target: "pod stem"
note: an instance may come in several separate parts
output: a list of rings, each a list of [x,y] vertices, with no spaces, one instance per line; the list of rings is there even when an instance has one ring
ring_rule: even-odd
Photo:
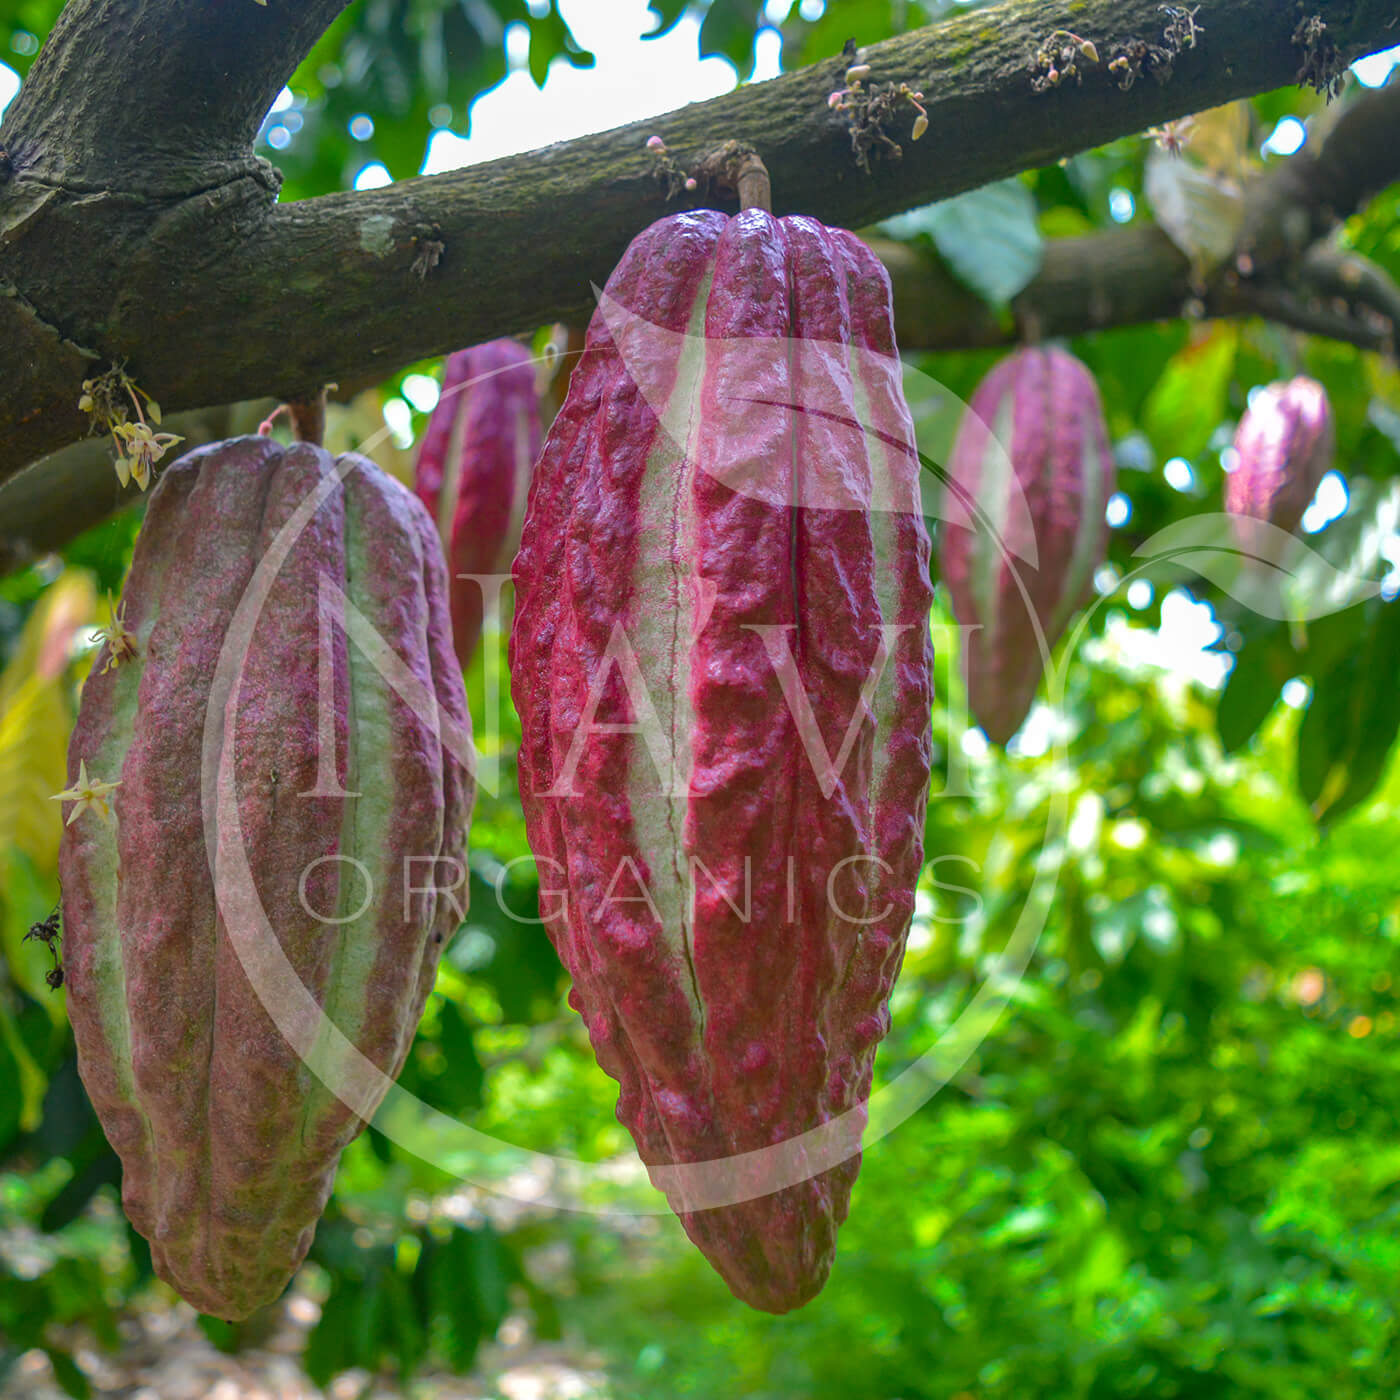
[[[739,198],[740,209],[760,208],[768,212],[772,210],[771,180],[763,160],[755,153],[748,153],[741,159],[735,174],[735,182]]]
[[[770,176],[762,159],[751,147],[729,139],[712,151],[696,166],[692,176],[702,187],[733,191],[738,197],[740,209],[760,208],[771,213],[772,205]]]
[[[268,417],[259,424],[257,431],[260,436],[269,436],[278,418],[286,415],[291,425],[294,441],[323,445],[326,420],[326,405],[328,393],[339,388],[335,383],[328,383],[317,393],[305,399],[295,399],[279,404]]]

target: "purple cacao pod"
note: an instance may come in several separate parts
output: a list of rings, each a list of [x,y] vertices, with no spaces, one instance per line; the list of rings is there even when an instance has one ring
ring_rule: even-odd
[[[279,1295],[307,1251],[342,1149],[362,1128],[406,1056],[440,955],[465,906],[464,854],[474,781],[445,743],[471,733],[460,672],[451,648],[444,565],[429,517],[412,494],[363,457],[334,460],[320,447],[245,437],[193,451],[167,469],[151,496],[115,627],[86,681],[69,752],[70,780],[116,784],[106,813],[84,802],[69,808],[60,855],[66,982],[82,1080],[123,1168],[123,1206],[150,1246],[156,1272],[202,1312],[236,1320]],[[361,624],[381,652],[346,639]],[[408,699],[390,681],[398,666]]]
[[[1097,387],[1089,370],[1068,352],[1053,348],[1023,348],[1000,363],[979,384],[959,427],[948,466],[948,507],[940,527],[939,564],[957,622],[964,628],[963,663],[971,715],[995,743],[1006,744],[1025,721],[1043,670],[1045,656],[1091,591],[1094,572],[1107,555],[1106,505],[1115,489],[1116,471]]]
[[[530,351],[514,340],[502,339],[451,354],[446,363],[441,397],[430,418],[417,460],[415,490],[438,525],[451,576],[450,594],[454,644],[461,666],[466,669],[479,641],[483,617],[483,589],[478,577],[507,571],[518,542],[530,473],[540,448],[541,434],[535,371]]]
[[[1288,532],[1297,528],[1321,480],[1332,465],[1335,451],[1335,433],[1332,413],[1325,389],[1316,381],[1299,375],[1291,380],[1272,383],[1254,394],[1233,439],[1237,457],[1236,469],[1228,475],[1225,488],[1226,510],[1235,516],[1257,518]]]
[[[854,1179],[876,1045],[888,1028],[887,998],[900,964],[919,871],[930,754],[931,671],[927,537],[918,500],[918,464],[895,351],[887,274],[860,239],[812,220],[749,209],[732,218],[708,210],[666,217],[637,236],[613,273],[535,472],[517,564],[510,674],[521,723],[520,782],[529,839],[541,870],[544,910],[600,1065],[621,1085],[617,1113],[690,1236],[741,1300],[782,1312],[811,1299],[827,1278]],[[799,1144],[785,1179],[771,1175],[772,1149],[828,1125],[850,1133],[818,1166]]]

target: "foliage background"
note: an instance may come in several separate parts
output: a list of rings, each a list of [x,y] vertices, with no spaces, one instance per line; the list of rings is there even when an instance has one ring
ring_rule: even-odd
[[[1057,795],[1069,804],[1060,880],[1046,931],[1009,1008],[954,1083],[866,1156],[831,1284],[811,1306],[779,1319],[737,1305],[667,1217],[619,1227],[583,1213],[530,1210],[447,1177],[369,1132],[351,1146],[301,1287],[321,1305],[303,1362],[320,1384],[351,1366],[408,1378],[426,1367],[467,1369],[506,1318],[602,1354],[604,1395],[810,1397],[1372,1396],[1400,1386],[1400,1156],[1396,1089],[1399,783],[1390,752],[1400,714],[1400,624],[1395,603],[1376,601],[1312,624],[1264,623],[1199,581],[1150,577],[1125,593],[1134,548],[1173,521],[1219,507],[1224,453],[1252,386],[1303,370],[1324,380],[1337,411],[1346,511],[1310,539],[1325,556],[1377,577],[1400,564],[1395,525],[1400,377],[1379,358],[1258,323],[1176,323],[1107,332],[1072,345],[1100,379],[1127,504],[1098,602],[1075,652],[1063,706],[1039,709],[1009,756],[965,738],[950,621],[939,598],[938,754],[920,907],[877,1074],[888,1082],[949,1027],[1007,940]],[[63,754],[94,625],[119,589],[139,520],[129,512],[0,585],[0,1331],[0,1373],[38,1346],[71,1394],[90,1391],[79,1345],[115,1346],[124,1312],[168,1300],[116,1205],[119,1173],[78,1083],[62,997],[45,984],[49,953],[22,935],[53,906]],[[448,954],[403,1081],[429,1104],[522,1147],[601,1161],[628,1149],[547,941],[497,909],[492,882],[527,847],[510,782],[474,818],[473,913]],[[529,26],[529,70],[539,81],[551,60],[588,63],[553,1],[360,0],[329,32],[293,80],[289,145],[263,148],[287,173],[285,199],[346,187],[367,158],[414,175],[432,125],[464,124],[470,100],[505,73],[505,24]],[[993,301],[1005,301],[1035,268],[1040,240],[1149,216],[1142,183],[1152,143],[1133,138],[896,223]],[[839,0],[810,22],[795,10],[783,26],[788,67],[925,21],[941,5]],[[1318,99],[1290,89],[1202,120],[1203,146],[1249,168],[1280,118],[1319,119]],[[1400,194],[1390,190],[1344,229],[1344,240],[1400,275]],[[753,62],[758,3],[714,0],[701,39],[747,74]],[[59,7],[53,0],[0,4],[0,47],[21,74]],[[995,355],[918,356],[918,369],[965,398]],[[387,403],[407,404],[400,374],[332,425],[348,438],[365,437]],[[485,664],[504,666],[499,632],[467,678],[479,722]],[[537,892],[513,866],[505,904],[528,915]],[[922,440],[938,437],[940,400],[915,398]],[[249,1335],[205,1320],[215,1343],[236,1349]],[[681,16],[682,0],[654,0],[661,26]],[[370,113],[373,140],[356,143],[347,123]]]

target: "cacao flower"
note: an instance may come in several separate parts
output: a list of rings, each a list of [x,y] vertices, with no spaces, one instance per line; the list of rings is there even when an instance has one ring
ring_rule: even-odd
[[[307,1251],[342,1149],[364,1126],[405,1058],[445,941],[460,921],[473,778],[446,745],[454,735],[460,752],[470,733],[461,675],[451,649],[445,570],[431,520],[412,494],[363,457],[334,460],[322,448],[250,436],[192,451],[167,470],[152,493],[121,604],[127,654],[109,666],[110,634],[86,682],[69,752],[69,793],[106,792],[112,815],[85,809],[65,826],[60,856],[68,1007],[82,1080],[123,1168],[123,1206],[149,1244],[156,1272],[202,1312],[236,1320],[278,1296]]]
[[[1020,350],[997,365],[980,383],[959,426],[948,466],[948,508],[940,528],[939,564],[955,617],[963,629],[963,665],[971,714],[992,741],[1005,745],[1022,725],[1030,709],[1048,652],[1091,591],[1094,572],[1106,557],[1108,529],[1104,510],[1115,489],[1116,472],[1097,387],[1087,367],[1063,349],[1034,347]]]
[[[1301,375],[1290,380],[1272,383],[1254,394],[1233,439],[1237,457],[1236,469],[1228,475],[1225,488],[1225,507],[1233,516],[1259,518],[1285,531],[1295,530],[1335,456],[1335,433],[1332,413],[1325,389],[1316,381]]]
[[[507,571],[519,537],[530,472],[539,451],[541,434],[534,365],[529,350],[514,340],[502,339],[451,354],[446,363],[442,393],[430,418],[417,460],[415,490],[437,523],[451,576],[450,595],[454,643],[461,667],[466,668],[478,644],[483,620],[483,584],[479,576]]]
[[[887,274],[867,246],[846,232],[752,208],[732,218],[711,210],[674,214],[638,235],[611,276],[534,474],[517,563],[510,674],[523,734],[518,764],[527,830],[541,873],[543,910],[601,1067],[621,1085],[617,1113],[690,1236],[740,1299],[776,1313],[801,1305],[825,1283],[855,1174],[876,1045],[889,1028],[887,1000],[900,963],[919,873],[930,754],[931,674],[927,537],[919,505],[919,468],[894,345]]]

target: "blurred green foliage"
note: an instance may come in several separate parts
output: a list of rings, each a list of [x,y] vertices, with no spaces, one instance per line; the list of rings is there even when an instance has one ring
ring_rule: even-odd
[[[1070,661],[1064,705],[1039,711],[1009,756],[966,741],[955,655],[939,646],[935,772],[919,910],[876,1077],[887,1085],[948,1033],[1001,958],[1047,839],[1060,865],[1045,930],[990,1033],[948,1086],[866,1155],[830,1285],[810,1306],[784,1319],[754,1314],[732,1299],[670,1219],[501,1206],[518,1151],[471,1161],[471,1187],[372,1132],[348,1150],[306,1274],[323,1307],[304,1361],[318,1383],[353,1365],[406,1377],[430,1365],[467,1369],[509,1313],[603,1354],[613,1395],[1009,1400],[1013,1397],[1371,1397],[1400,1389],[1400,1154],[1389,1062],[1400,1047],[1400,781],[1392,751],[1400,710],[1400,604],[1376,600],[1307,624],[1261,620],[1203,581],[1122,591],[1139,546],[1170,524],[1219,507],[1223,453],[1253,385],[1304,370],[1324,380],[1336,406],[1347,512],[1309,540],[1330,562],[1376,577],[1392,566],[1400,434],[1400,374],[1374,357],[1255,322],[1200,327],[1180,322],[1113,331],[1075,343],[1102,388],[1128,512],[1112,543],[1112,574]],[[116,1206],[119,1172],[79,1084],[60,996],[41,984],[47,955],[21,935],[58,897],[52,868],[6,847],[0,1009],[0,1165],[0,1376],[27,1348],[44,1348],[71,1394],[89,1388],[66,1340],[76,1324],[99,1345],[116,1345],[121,1310],[165,1294]],[[485,665],[505,665],[497,632],[467,677],[478,735],[502,771],[474,816],[471,914],[449,950],[401,1083],[431,1108],[519,1149],[599,1161],[630,1151],[542,930],[514,780],[515,716],[488,716]],[[367,157],[413,175],[433,123],[463,126],[471,98],[502,76],[504,24],[528,24],[536,79],[553,57],[585,64],[557,3],[368,0],[347,10],[295,77],[297,140],[275,152],[293,198],[345,187]],[[1143,217],[1144,142],[1133,137],[934,214],[920,210],[902,229],[958,270],[983,230],[977,286],[1001,301],[1033,270],[1036,241]],[[138,521],[128,513],[0,586],[0,662],[22,655],[63,565],[104,592],[118,589]],[[807,62],[939,14],[942,4],[852,0],[784,25],[787,62]],[[1207,637],[1222,687],[1158,666],[1164,616],[1177,629],[1189,600]],[[1345,241],[1400,275],[1400,200],[1392,190],[1346,226]],[[701,43],[749,70],[759,5],[714,0]],[[60,5],[32,0],[0,6],[0,39],[22,72]],[[919,369],[965,398],[996,355],[923,356]],[[1315,112],[1314,97],[1289,90],[1249,104],[1251,150],[1281,116]],[[34,751],[18,728],[13,701],[0,703],[0,755]],[[914,402],[923,440],[937,440],[937,403]],[[53,684],[69,708],[85,653]],[[346,123],[371,114],[373,140],[353,143]],[[654,0],[661,28],[681,17],[679,0]],[[239,1332],[205,1321],[214,1342],[237,1348]],[[656,1201],[623,1184],[612,1203]]]

